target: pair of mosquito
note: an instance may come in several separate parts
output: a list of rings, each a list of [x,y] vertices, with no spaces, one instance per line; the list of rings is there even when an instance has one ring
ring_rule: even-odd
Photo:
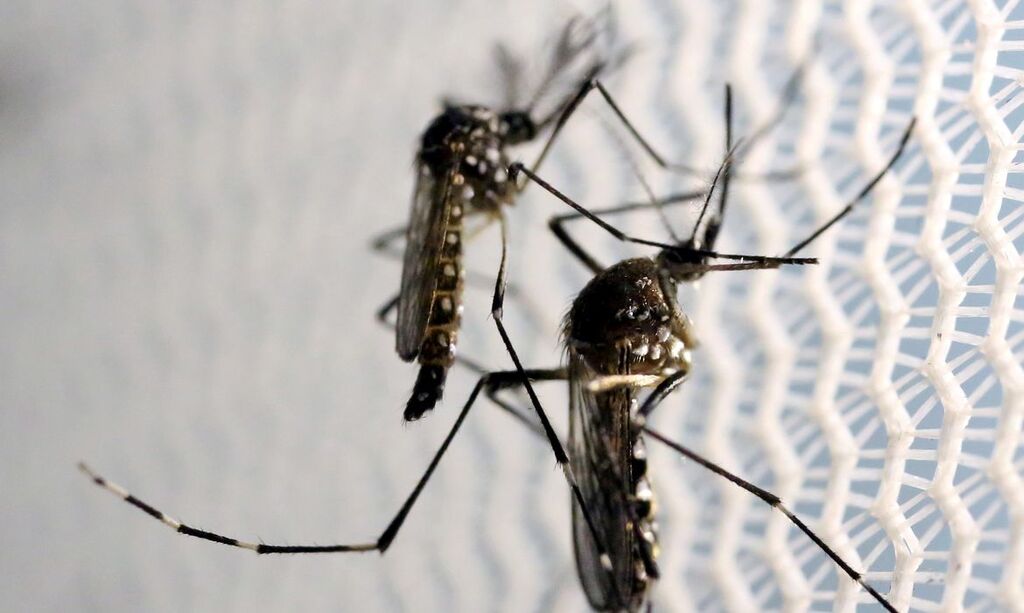
[[[722,197],[712,206],[716,186],[721,196],[726,194],[737,147],[731,141],[731,128],[727,130],[727,156],[707,194],[692,236],[682,244],[670,245],[626,235],[596,215],[691,201],[695,194],[684,194],[653,203],[626,206],[602,212],[590,212],[522,165],[511,164],[511,182],[521,173],[576,211],[553,219],[551,225],[559,239],[595,275],[573,303],[564,328],[569,358],[567,368],[525,369],[501,320],[504,297],[505,263],[503,256],[492,306],[496,325],[516,369],[483,374],[475,385],[451,429],[416,486],[376,542],[320,546],[282,546],[252,543],[191,527],[168,516],[82,465],[82,469],[97,483],[182,534],[263,553],[366,552],[387,550],[481,392],[533,423],[497,395],[503,389],[524,386],[543,432],[572,490],[575,540],[579,572],[589,600],[595,608],[638,610],[657,574],[649,488],[641,434],[647,435],[750,492],[780,511],[888,610],[896,610],[851,567],[772,494],[736,476],[647,426],[645,420],[687,376],[695,336],[692,325],[675,302],[676,284],[695,280],[708,271],[769,268],[814,262],[793,256],[850,212],[896,162],[911,134],[911,123],[887,166],[841,211],[779,258],[722,254],[713,251],[727,201]],[[563,221],[586,217],[622,240],[660,248],[657,257],[627,260],[606,269],[563,229]],[[568,379],[570,388],[570,455],[555,432],[530,382]],[[601,84],[590,80],[563,112],[556,125],[556,133],[589,90],[597,89],[642,143]],[[654,388],[639,405],[638,391]],[[716,258],[739,260],[728,264],[709,263]],[[726,116],[731,118],[731,103],[726,103]]]

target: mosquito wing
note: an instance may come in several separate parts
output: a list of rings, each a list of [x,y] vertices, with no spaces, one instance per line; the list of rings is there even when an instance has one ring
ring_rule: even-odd
[[[597,610],[618,609],[636,610],[642,602],[647,586],[637,572],[638,554],[631,497],[634,489],[631,460],[633,444],[630,421],[630,408],[634,398],[634,391],[628,387],[594,394],[586,386],[596,376],[579,355],[570,350],[570,402],[569,451],[574,472],[579,482],[584,500],[595,524],[596,531],[607,549],[613,565],[614,575],[609,575],[602,566],[599,553],[579,506],[574,499],[572,514],[575,552],[580,579],[591,605]]]
[[[397,315],[396,338],[396,351],[403,360],[410,361],[417,357],[428,322],[439,272],[439,263],[452,204],[453,179],[458,165],[436,178],[427,165],[421,162],[417,166],[417,179],[407,231]]]

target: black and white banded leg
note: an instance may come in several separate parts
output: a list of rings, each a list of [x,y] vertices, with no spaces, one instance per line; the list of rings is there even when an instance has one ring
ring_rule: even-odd
[[[592,271],[597,272],[603,269],[600,263],[566,232],[561,223],[570,219],[585,218],[599,226],[618,240],[673,251],[683,255],[736,260],[740,265],[703,264],[699,266],[700,271],[723,270],[741,270],[776,267],[780,265],[805,264],[817,264],[817,258],[796,258],[796,254],[853,211],[856,205],[866,198],[877,184],[894,166],[905,150],[917,122],[915,117],[909,122],[902,135],[898,145],[885,166],[875,174],[846,206],[780,257],[721,253],[710,249],[698,249],[685,245],[674,245],[628,235],[599,217],[597,213],[615,213],[690,201],[694,194],[684,193],[671,196],[665,200],[644,204],[631,204],[600,211],[592,211],[581,205],[519,163],[512,164],[508,171],[513,180],[522,173],[576,212],[552,218],[549,224],[551,230],[567,250]],[[726,186],[730,175],[731,155],[723,162],[706,196],[703,210],[707,210],[718,179],[724,176]]]
[[[106,479],[84,463],[79,463],[79,469],[97,485],[105,489],[181,534],[233,547],[250,550],[260,554],[290,554],[364,552],[378,551],[382,554],[388,549],[415,503],[477,400],[481,391],[501,389],[520,385],[524,374],[522,370],[489,372],[480,377],[470,394],[451,429],[432,459],[424,473],[389,524],[375,541],[363,543],[322,545],[273,545],[242,540],[229,536],[196,528],[184,523],[131,494],[123,487]],[[560,441],[554,436],[557,447],[556,458],[565,458]],[[545,371],[529,371],[542,380]]]

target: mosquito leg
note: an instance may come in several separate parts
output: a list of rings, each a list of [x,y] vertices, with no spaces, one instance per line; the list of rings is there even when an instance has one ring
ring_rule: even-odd
[[[740,158],[758,142],[780,125],[791,107],[798,93],[800,84],[807,66],[811,58],[807,57],[789,78],[783,90],[783,94],[772,117],[750,135],[746,140],[743,146],[737,149],[735,157]],[[804,169],[799,165],[788,169],[758,173],[745,173],[734,169],[731,173],[733,178],[742,179],[757,179],[775,181],[784,181],[793,180],[803,173]],[[727,91],[727,107],[726,111],[727,151],[731,145],[732,127],[731,91]]]
[[[381,233],[370,243],[373,250],[393,259],[402,260],[405,255],[402,251],[391,249],[392,244],[406,235],[407,226],[401,226]],[[539,327],[543,319],[540,310],[518,286],[513,283],[508,284],[507,293],[510,298],[517,301],[532,322]],[[396,324],[389,319],[399,300],[399,295],[396,295],[376,310],[376,319],[385,326],[393,329]],[[492,278],[477,271],[467,270],[463,272],[467,287],[480,288],[490,288]]]
[[[535,171],[526,168],[518,162],[509,166],[509,175],[514,180],[518,180],[519,171],[574,210],[578,216],[585,217],[622,241],[656,247],[694,259],[696,255],[705,258],[732,259],[745,262],[759,262],[770,268],[783,264],[815,264],[817,260],[792,258],[792,251],[782,258],[773,257],[722,253],[713,250],[727,202],[729,182],[734,173],[732,166],[737,152],[750,147],[750,141],[733,143],[733,111],[731,87],[727,85],[725,91],[725,115],[727,156],[720,166],[709,191],[689,245],[672,245],[630,236],[598,217],[596,213],[580,205],[538,176]],[[564,247],[592,271],[597,272],[603,269],[600,263],[592,256],[557,223],[553,219],[548,225]],[[709,220],[705,229],[700,250],[694,247],[696,235],[709,208],[715,187],[721,179],[721,195],[718,215]],[[598,89],[638,140],[659,163],[664,164],[663,160],[640,136],[625,117],[600,83],[594,81],[593,87]],[[787,84],[787,97],[794,97],[800,71]],[[782,118],[781,111],[770,123],[755,134],[755,139],[762,136]],[[576,107],[589,90],[584,88],[574,100]],[[725,267],[716,268],[722,270],[743,270],[751,267]],[[651,207],[660,209],[661,202],[652,197]],[[686,195],[680,194],[680,200],[687,200]],[[627,204],[625,210],[637,208]],[[566,111],[571,111],[574,107],[571,103]]]
[[[510,380],[507,385],[490,385],[484,391],[490,400],[526,426],[537,435],[546,438],[545,430],[536,418],[530,416],[530,411],[516,407],[499,396],[500,391],[516,388],[521,388],[523,384],[520,378],[516,376],[515,380]],[[567,379],[567,371],[563,368],[555,369],[530,369],[524,370],[531,381],[563,381]]]
[[[565,224],[570,221],[581,219],[585,217],[581,212],[572,212],[551,217],[548,223],[549,229],[567,250],[571,253],[594,273],[600,272],[604,267],[592,256],[569,234]],[[591,212],[595,215],[611,215],[640,210],[647,210],[657,208],[661,206],[670,206],[699,199],[703,194],[699,192],[685,192],[667,196],[656,202],[646,202],[632,203],[604,209],[596,209]]]
[[[622,241],[649,246],[685,255],[702,255],[708,257],[731,259],[748,262],[758,262],[777,265],[788,264],[814,264],[818,261],[813,258],[775,257],[750,255],[727,254],[676,245],[630,236],[598,217],[591,211],[576,202],[519,163],[513,163],[509,168],[510,177],[515,181],[520,172],[584,217],[596,224],[617,239]]]
[[[476,361],[470,358],[460,355],[455,355],[455,362],[462,365],[471,371],[478,375],[485,375],[490,371]]]
[[[796,97],[805,71],[810,58],[805,58],[789,78],[783,90],[783,94],[773,115],[765,124],[755,130],[747,140],[745,146],[737,152],[742,155],[765,136],[775,129],[781,123]],[[791,179],[802,171],[798,168],[792,170],[773,173],[777,176],[784,176],[788,174]]]
[[[79,469],[97,485],[105,489],[181,534],[221,544],[253,551],[260,554],[271,554],[328,553],[377,551],[383,554],[389,547],[416,501],[478,398],[481,391],[490,387],[502,388],[520,380],[522,373],[518,371],[487,372],[478,380],[454,424],[417,484],[386,528],[375,542],[355,544],[317,545],[272,545],[243,541],[236,538],[202,530],[182,523],[131,494],[125,489],[101,476],[83,463],[79,463]]]
[[[390,320],[390,315],[397,307],[400,298],[400,294],[396,294],[377,310],[376,315],[377,320],[386,327],[394,329],[396,327],[396,323]]]
[[[640,133],[627,117],[601,82],[595,77],[584,81],[578,91],[563,108],[545,145],[531,169],[536,172],[549,152],[556,137],[563,127],[589,94],[596,89],[615,115],[632,137],[656,164],[663,169],[695,174],[696,170],[688,166],[668,163]],[[539,124],[544,126],[551,121],[548,117]]]
[[[402,251],[393,250],[392,245],[397,241],[405,237],[407,232],[407,226],[402,226],[393,228],[382,232],[373,238],[371,242],[371,248],[375,251],[396,259],[401,259],[403,255]]]
[[[669,167],[662,156],[656,152],[653,148],[639,133],[633,125],[625,116],[597,78],[585,79],[578,91],[561,110],[555,122],[554,127],[539,155],[531,167],[533,171],[537,171],[547,156],[555,140],[568,120],[576,111],[590,92],[595,88],[599,90],[616,115],[634,138],[661,168]],[[541,121],[538,125],[543,126],[551,122],[550,117]]]
[[[546,434],[541,424],[530,417],[526,411],[515,406],[493,393],[488,393],[489,399],[500,408],[505,411],[536,435],[546,439]]]
[[[847,563],[827,544],[808,527],[803,521],[787,508],[777,496],[743,479],[687,448],[671,440],[647,426],[643,426],[644,432],[689,459],[747,491],[753,494],[772,507],[778,510],[785,516],[839,566],[845,574],[859,584],[889,612],[896,613],[896,609],[874,588],[865,581],[862,575]]]
[[[631,136],[656,164],[663,169],[691,174],[698,173],[696,169],[686,165],[669,163],[639,132],[601,82],[595,78],[584,81],[577,93],[563,108],[545,145],[531,169],[536,172],[546,157],[556,137],[572,115],[590,93],[596,89],[609,107]],[[755,131],[753,136],[744,147],[744,152],[780,124],[797,93],[804,69],[801,64],[787,82],[779,108],[769,121]],[[761,178],[770,178],[777,177],[787,181],[800,171],[787,170],[781,173],[772,173]],[[542,126],[550,122],[550,117],[538,124]]]
[[[674,391],[677,387],[683,383],[688,375],[687,371],[678,371],[665,379],[648,395],[643,404],[638,411],[637,415],[645,419],[661,404],[664,399]]]
[[[596,224],[619,240],[665,249],[674,249],[675,246],[664,243],[634,237],[630,236],[598,217],[592,212],[576,202],[548,183],[532,171],[526,168],[521,163],[517,162],[510,165],[509,174],[511,180],[517,181],[520,172],[527,176],[527,178],[537,184],[581,215]]]
[[[377,310],[377,319],[385,326],[392,330],[396,327],[396,323],[390,320],[389,316],[397,306],[399,295],[396,295]],[[471,371],[478,375],[484,375],[490,371],[474,360],[461,355],[456,355],[454,359],[456,363],[463,365]]]
[[[600,273],[605,267],[567,232],[563,225],[564,217],[552,217],[549,221],[549,228],[556,238],[562,245],[568,251],[594,274]]]
[[[817,229],[813,233],[786,252],[786,256],[791,256],[800,251],[816,239],[836,223],[849,214],[857,204],[869,194],[880,180],[890,171],[902,154],[912,134],[913,129],[916,123],[916,118],[912,118],[903,134],[897,149],[884,168],[873,177],[862,189],[855,198],[848,203],[842,210]]]
[[[528,395],[561,470],[581,511],[598,551],[605,571],[611,575],[613,571],[612,561],[607,548],[603,543],[573,471],[567,454],[536,394],[527,372],[524,368],[502,321],[507,259],[507,224],[503,216],[500,218],[502,234],[502,251],[501,260],[496,280],[491,312],[496,326],[505,348],[513,362]],[[613,576],[608,577],[612,586],[617,586]]]
[[[658,198],[656,202],[650,200],[619,205],[613,207],[590,210],[594,215],[613,215],[636,211],[663,208],[693,201],[705,196],[703,192],[690,191],[676,193]],[[569,221],[583,218],[584,216],[577,212],[560,214],[552,218]]]

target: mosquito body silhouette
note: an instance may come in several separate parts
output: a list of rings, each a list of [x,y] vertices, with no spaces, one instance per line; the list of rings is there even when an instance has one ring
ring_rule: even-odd
[[[642,435],[647,435],[751,493],[782,513],[887,611],[896,611],[889,601],[773,495],[648,427],[647,419],[666,397],[684,382],[690,370],[698,335],[676,300],[678,284],[696,281],[709,271],[775,268],[783,264],[815,264],[793,256],[852,211],[902,155],[916,122],[911,120],[889,162],[845,208],[779,258],[716,253],[715,244],[723,221],[733,158],[740,147],[732,144],[731,91],[726,88],[726,158],[715,177],[691,236],[677,245],[663,245],[655,257],[626,259],[606,269],[564,230],[563,223],[576,218],[589,218],[621,240],[653,246],[656,242],[630,237],[596,216],[600,213],[618,213],[642,207],[633,204],[600,212],[588,210],[521,165],[510,168],[513,178],[523,174],[577,212],[555,217],[550,225],[558,239],[595,275],[574,300],[563,325],[567,359],[567,368],[522,372],[535,380],[568,380],[569,389],[569,453],[584,503],[574,498],[572,506],[573,533],[578,575],[591,606],[598,611],[640,611],[658,574],[653,494],[647,473],[647,454]],[[684,194],[648,204],[649,209],[693,200],[697,194]],[[716,208],[711,205],[717,185],[721,195]],[[718,258],[735,261],[723,264],[711,263]],[[612,572],[604,561],[610,556]]]
[[[568,21],[557,41],[548,71],[528,103],[517,101],[516,85],[521,79],[519,63],[499,46],[499,66],[506,76],[507,91],[504,110],[469,104],[448,104],[423,133],[416,158],[416,181],[408,227],[387,233],[374,243],[381,251],[395,238],[405,236],[400,292],[380,309],[378,317],[387,323],[389,313],[397,308],[396,351],[405,362],[417,361],[420,369],[403,415],[406,420],[420,419],[442,398],[448,370],[455,360],[462,308],[464,219],[477,217],[501,223],[503,243],[506,236],[504,208],[513,204],[521,189],[508,179],[508,148],[532,141],[554,125],[534,166],[539,167],[568,116],[563,113],[579,89],[622,60],[626,53],[601,55],[594,49],[601,34],[613,39],[611,16],[607,11],[592,20],[578,18]],[[582,74],[571,80],[571,92],[544,115],[537,114],[538,101],[567,78],[565,73],[577,64],[583,64]]]

